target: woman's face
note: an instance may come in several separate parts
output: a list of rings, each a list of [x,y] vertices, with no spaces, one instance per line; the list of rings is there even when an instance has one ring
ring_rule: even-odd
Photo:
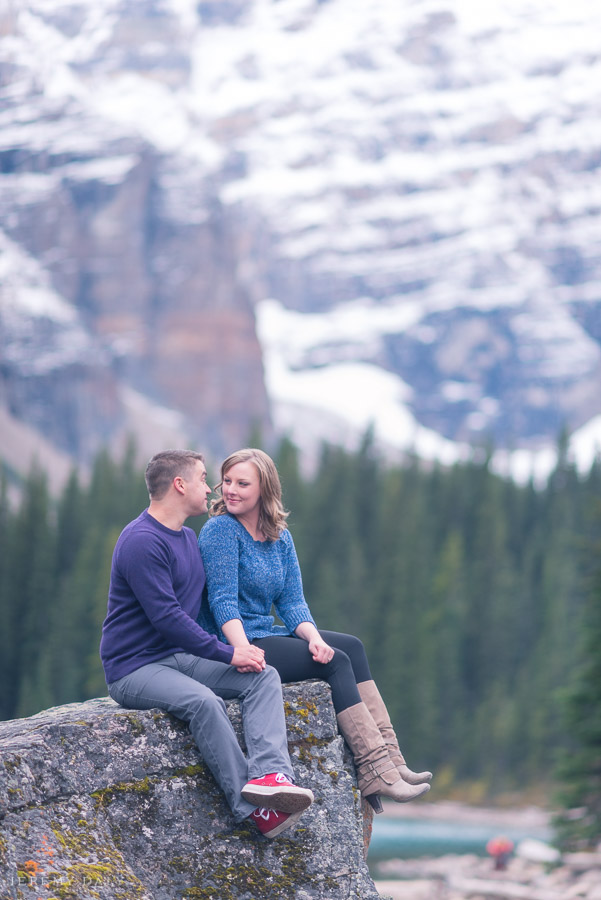
[[[222,495],[228,512],[239,517],[251,515],[258,512],[261,494],[258,470],[252,461],[236,463],[228,469],[223,478],[222,485]]]

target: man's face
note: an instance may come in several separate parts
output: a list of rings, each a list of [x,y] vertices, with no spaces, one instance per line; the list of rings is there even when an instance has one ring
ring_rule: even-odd
[[[185,479],[186,487],[186,494],[189,506],[189,515],[200,515],[207,512],[208,506],[208,498],[212,491],[210,487],[207,483],[207,478],[206,467],[200,460],[196,460],[194,466],[188,479]]]

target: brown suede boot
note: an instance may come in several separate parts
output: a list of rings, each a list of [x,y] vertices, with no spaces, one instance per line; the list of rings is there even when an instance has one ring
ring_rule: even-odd
[[[407,802],[427,792],[431,787],[426,784],[413,786],[404,781],[390,758],[382,736],[365,703],[361,702],[346,709],[337,715],[339,729],[347,742],[353,755],[357,772],[358,785],[363,797],[371,802],[377,812],[381,810],[381,804],[372,801],[378,795],[388,797],[398,802]]]
[[[379,730],[385,742],[390,758],[405,782],[414,785],[422,784],[431,780],[433,774],[428,771],[416,773],[408,768],[400,748],[385,704],[374,681],[361,682],[357,685],[361,698],[367,707]]]

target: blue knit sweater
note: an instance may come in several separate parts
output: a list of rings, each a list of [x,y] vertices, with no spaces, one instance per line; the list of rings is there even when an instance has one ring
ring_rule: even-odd
[[[225,641],[221,626],[230,619],[240,619],[249,640],[277,634],[291,634],[302,621],[314,622],[304,597],[300,569],[293,541],[289,531],[285,529],[277,541],[255,541],[242,524],[231,514],[211,517],[201,530],[198,541],[206,573],[208,596],[212,620],[204,614],[198,621],[202,627],[216,634]],[[272,605],[285,626],[276,626],[271,612]]]

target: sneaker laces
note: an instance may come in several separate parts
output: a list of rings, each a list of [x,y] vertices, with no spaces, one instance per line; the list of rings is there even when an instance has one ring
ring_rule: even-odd
[[[261,807],[263,808],[256,808],[252,815],[256,818],[261,818],[268,822],[272,815],[278,818],[280,814],[277,810]]]

